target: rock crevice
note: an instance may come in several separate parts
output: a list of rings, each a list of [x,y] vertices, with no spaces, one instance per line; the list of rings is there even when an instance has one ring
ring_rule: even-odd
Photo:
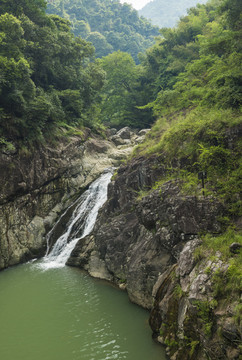
[[[164,172],[159,157],[135,159],[120,167],[114,181],[109,185],[107,201],[99,214],[94,230],[90,235],[80,240],[68,261],[68,265],[81,267],[86,270],[93,276],[111,281],[126,290],[131,301],[151,310],[150,323],[155,338],[166,347],[168,354],[172,360],[205,359],[207,355],[212,359],[238,359],[238,349],[232,341],[225,340],[231,333],[238,334],[238,329],[226,316],[218,319],[209,303],[213,304],[213,275],[218,268],[222,271],[226,271],[226,265],[219,259],[198,264],[193,252],[201,245],[200,233],[219,234],[222,230],[219,219],[226,214],[225,208],[218,199],[211,197],[186,196],[182,194],[180,180],[168,181],[153,191],[152,187]],[[219,326],[224,333],[223,339],[217,338]],[[206,272],[207,267],[211,270]]]

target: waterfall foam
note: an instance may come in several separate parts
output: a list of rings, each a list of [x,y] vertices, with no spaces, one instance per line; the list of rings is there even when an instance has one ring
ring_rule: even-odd
[[[72,215],[67,225],[66,230],[58,239],[49,253],[49,244],[47,247],[47,253],[40,264],[37,265],[39,267],[45,270],[52,268],[64,267],[66,262],[75,246],[78,241],[83,238],[91,232],[95,224],[98,212],[107,199],[107,188],[112,176],[112,169],[108,169],[96,180],[90,186],[76,201],[76,205]],[[53,228],[47,236],[47,240],[49,239],[53,230]],[[62,217],[67,213],[65,212]]]

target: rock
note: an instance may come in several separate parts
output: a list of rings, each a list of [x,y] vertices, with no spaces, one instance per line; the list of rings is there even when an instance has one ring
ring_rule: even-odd
[[[181,277],[183,277],[189,274],[192,270],[195,264],[195,260],[193,254],[195,249],[200,245],[201,245],[201,240],[199,239],[194,239],[196,240],[192,240],[186,243],[183,249],[180,254],[180,256],[178,262],[178,275]]]
[[[145,136],[139,136],[135,135],[131,137],[131,141],[135,143],[136,144],[140,144],[141,143],[145,140]]]
[[[118,136],[123,139],[131,139],[131,134],[132,132],[130,128],[129,127],[125,127],[121,129],[117,132],[117,136]]]
[[[46,250],[46,242],[45,235],[50,230],[58,216],[70,205],[76,195],[81,192],[107,168],[116,166],[130,154],[133,145],[127,140],[121,139],[126,148],[118,149],[112,142],[91,134],[87,129],[83,135],[70,138],[63,138],[56,147],[49,144],[40,146],[27,155],[16,152],[12,154],[0,153],[0,160],[0,264],[0,269],[44,255]],[[57,228],[53,242],[59,237]]]
[[[176,360],[178,356],[178,350],[177,352],[173,354],[170,358],[170,360]]]
[[[222,326],[222,335],[231,342],[236,344],[240,342],[241,340],[241,334],[240,334],[236,325],[233,319],[231,318],[227,318],[224,322]]]
[[[91,139],[87,141],[86,146],[87,151],[91,153],[103,153],[107,152],[107,151],[110,146],[111,145],[107,142],[100,139]]]
[[[138,134],[140,136],[144,136],[152,129],[143,129],[139,131]]]
[[[239,252],[242,246],[240,243],[238,243],[235,242],[231,244],[229,248],[230,252],[234,254],[240,253]]]
[[[146,308],[151,308],[153,300],[152,295],[152,290],[160,274],[164,273],[176,260],[185,243],[189,242],[180,260],[181,268],[181,277],[188,275],[195,264],[191,254],[195,247],[199,245],[200,241],[193,238],[201,231],[217,231],[220,225],[216,219],[219,213],[223,212],[223,208],[219,202],[209,199],[181,196],[179,192],[179,181],[169,181],[163,185],[158,190],[152,191],[140,201],[137,201],[137,191],[142,188],[149,188],[162,171],[162,167],[154,165],[160,160],[155,158],[146,160],[141,159],[119,169],[115,182],[110,184],[108,192],[108,200],[98,218],[92,234],[94,241],[94,249],[100,256],[114,282],[119,283],[121,278],[126,280],[126,288],[130,299]],[[193,282],[192,290],[197,291],[201,286],[199,278]],[[88,272],[92,271],[92,265],[89,258],[88,263]],[[77,250],[71,255],[78,256]],[[80,259],[84,255],[80,251]]]
[[[121,145],[125,145],[125,142],[123,138],[122,138],[118,135],[113,135],[115,136],[111,136],[110,140],[111,139],[114,143],[116,146]]]
[[[214,283],[213,276],[218,269],[225,277],[228,266],[222,259],[221,254],[217,252],[213,261],[205,259],[198,264],[194,255],[195,250],[201,243],[199,236],[200,232],[216,234],[221,230],[221,225],[217,219],[224,214],[224,206],[217,200],[211,197],[183,196],[180,191],[180,182],[175,180],[165,182],[160,188],[152,191],[152,186],[161,178],[165,171],[162,166],[162,160],[157,157],[144,158],[140,157],[119,168],[117,174],[108,189],[108,200],[99,213],[96,224],[92,233],[85,241],[91,240],[96,259],[93,263],[91,253],[83,249],[75,249],[69,260],[88,270],[93,276],[100,276],[97,266],[99,258],[104,278],[108,279],[120,286],[121,281],[125,283],[125,288],[131,301],[151,310],[150,323],[153,333],[153,337],[165,344],[169,343],[169,353],[175,360],[204,360],[207,354],[212,360],[225,359],[225,346],[229,346],[234,350],[233,340],[237,330],[232,330],[228,325],[224,327],[223,334],[227,336],[223,341],[217,337],[216,329],[221,328],[223,317],[227,316],[226,309],[219,309],[221,316],[213,310],[214,298]],[[140,200],[139,193],[147,192]],[[84,255],[86,263],[81,264]],[[212,332],[211,338],[206,334]]]
[[[124,291],[125,289],[126,291],[126,284],[124,283],[120,284],[119,283],[119,288]]]
[[[109,135],[111,136],[116,134],[117,133],[117,129],[116,128],[113,128],[109,129]]]

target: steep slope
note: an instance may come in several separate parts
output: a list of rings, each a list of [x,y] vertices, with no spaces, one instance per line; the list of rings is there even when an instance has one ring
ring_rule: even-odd
[[[1,189],[0,200],[0,270],[9,266],[24,262],[35,257],[44,256],[46,249],[46,235],[61,214],[91,182],[97,178],[108,167],[116,166],[120,161],[128,156],[137,139],[136,135],[126,142],[116,134],[115,140],[119,143],[119,148],[110,140],[105,140],[99,136],[95,136],[87,129],[82,136],[62,137],[55,146],[51,143],[36,146],[32,151],[27,153],[20,150],[13,152],[0,152],[0,185]]]
[[[173,0],[169,1],[165,0],[154,0],[146,4],[142,9],[138,11],[140,15],[150,20],[152,24],[161,27],[159,28],[166,27],[171,27],[175,26],[178,21],[180,17],[186,15],[188,9],[192,7],[197,5],[198,3],[203,4],[207,2],[207,0]]]
[[[241,357],[241,309],[242,237],[241,231],[242,215],[241,181],[242,167],[242,122],[240,109],[241,103],[241,45],[239,40],[241,33],[241,0],[222,0],[215,4],[202,5],[189,11],[189,15],[183,18],[176,29],[163,29],[164,38],[158,39],[156,45],[147,52],[145,67],[149,85],[147,89],[153,88],[154,98],[144,109],[152,109],[158,119],[146,137],[145,142],[135,150],[132,160],[120,168],[109,189],[108,201],[102,210],[92,234],[80,241],[69,260],[69,264],[86,269],[91,275],[109,280],[126,289],[131,300],[151,310],[150,323],[155,338],[165,346],[168,354],[172,360],[233,360]]]
[[[71,21],[73,31],[76,36],[80,36],[84,39],[91,42],[95,47],[97,57],[105,56],[114,51],[120,50],[130,53],[137,63],[138,61],[138,53],[143,52],[153,44],[154,36],[158,36],[158,28],[151,25],[149,21],[143,18],[139,18],[138,12],[126,3],[122,4],[118,1],[105,0],[103,1],[86,0],[82,1],[78,0],[74,2],[70,0],[58,1],[49,1],[47,11],[50,14],[56,14]]]
[[[28,148],[30,143],[44,142],[45,138],[52,139],[61,134],[63,128],[71,130],[75,127],[87,126],[92,128],[96,120],[95,111],[98,100],[98,93],[103,84],[105,73],[90,60],[93,60],[94,47],[82,39],[75,38],[71,32],[67,21],[57,16],[46,16],[45,11],[46,1],[22,0],[16,6],[16,1],[0,2],[0,71],[1,75],[0,84],[0,146],[13,150],[13,143],[20,143],[24,149]]]
[[[173,170],[170,174],[168,153],[138,156],[119,168],[109,188],[107,202],[100,213],[92,234],[79,241],[67,264],[85,269],[93,276],[111,281],[127,291],[131,301],[151,310],[150,323],[155,338],[166,346],[167,354],[174,360],[205,360],[208,355],[211,360],[224,359],[238,359],[240,352],[239,344],[241,340],[240,317],[241,306],[240,300],[241,262],[242,235],[240,235],[241,225],[241,216],[238,212],[231,217],[231,206],[234,200],[219,196],[214,192],[204,196],[201,184],[188,184],[188,179],[183,172],[189,164],[178,156],[173,158]],[[237,151],[242,133],[241,122],[221,131],[228,150]],[[152,130],[146,137],[153,138]],[[238,187],[235,196],[240,197]],[[238,167],[239,155],[235,164]]]

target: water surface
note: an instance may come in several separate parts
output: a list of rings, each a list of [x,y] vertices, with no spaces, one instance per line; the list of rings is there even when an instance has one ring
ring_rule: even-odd
[[[105,360],[109,359],[128,360],[164,360],[165,356],[162,347],[153,342],[148,322],[148,312],[129,302],[127,294],[107,283],[92,278],[78,269],[66,267],[50,269],[45,272],[33,263],[19,266],[0,272],[0,347],[1,359],[8,360]]]

